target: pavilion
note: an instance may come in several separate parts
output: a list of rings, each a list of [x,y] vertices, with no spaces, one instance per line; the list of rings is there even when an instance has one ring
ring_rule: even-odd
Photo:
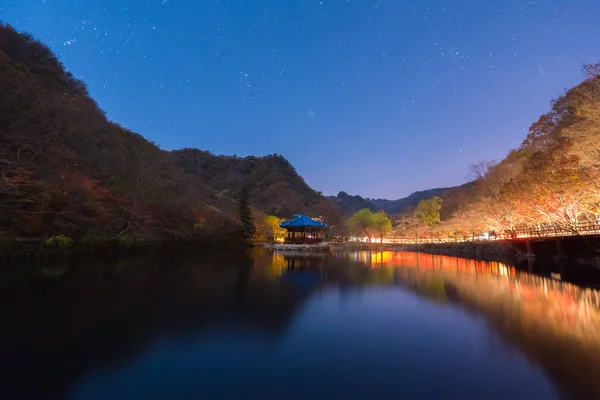
[[[281,223],[280,227],[287,230],[287,236],[285,242],[291,244],[319,244],[322,240],[322,233],[327,229],[327,224],[304,215],[300,214],[294,214],[294,218]]]

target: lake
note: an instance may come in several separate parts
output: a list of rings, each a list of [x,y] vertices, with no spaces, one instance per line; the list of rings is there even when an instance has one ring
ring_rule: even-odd
[[[178,254],[95,258],[21,265],[6,262],[0,273],[0,310],[3,321],[0,331],[0,399],[215,399],[219,398],[304,399],[329,398],[476,399],[600,399],[600,315],[597,292],[529,273],[501,263],[413,253],[386,252],[334,252],[324,255],[301,256],[281,254],[258,248],[247,251],[224,251],[207,254]]]

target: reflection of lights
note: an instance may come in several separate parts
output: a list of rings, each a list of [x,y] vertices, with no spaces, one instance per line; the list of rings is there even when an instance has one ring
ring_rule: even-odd
[[[503,265],[504,264],[499,264],[498,266],[499,274],[503,276],[508,276],[508,270],[507,266]]]
[[[390,265],[393,266],[392,262],[395,258],[395,252],[391,251],[384,251],[380,252],[373,252],[371,255],[371,264],[373,267],[378,266]]]
[[[367,268],[374,268],[370,277],[375,276],[381,284],[380,277],[387,277],[387,282],[401,281],[411,283],[428,282],[433,278],[439,278],[454,285],[464,296],[467,301],[476,301],[486,307],[498,301],[519,313],[517,317],[523,316],[525,323],[537,324],[551,321],[549,327],[570,334],[589,328],[590,332],[596,339],[600,339],[596,329],[597,301],[585,295],[583,290],[573,288],[548,279],[523,272],[518,273],[515,267],[503,263],[472,260],[456,257],[406,252],[382,251],[361,251],[344,255],[343,260],[352,259],[364,263]],[[552,279],[560,279],[560,274],[552,274]],[[359,274],[361,280],[365,275]]]

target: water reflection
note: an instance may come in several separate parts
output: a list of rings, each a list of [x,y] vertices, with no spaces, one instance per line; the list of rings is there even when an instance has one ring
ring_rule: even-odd
[[[171,398],[240,396],[249,390],[260,398],[286,392],[288,397],[342,396],[428,398],[430,375],[446,398],[469,397],[488,398],[600,398],[600,384],[595,378],[600,371],[600,322],[597,292],[529,274],[506,264],[402,252],[336,252],[324,255],[281,254],[255,248],[250,252],[231,252],[75,261],[32,267],[3,268],[0,278],[0,310],[4,319],[0,337],[2,398]]]

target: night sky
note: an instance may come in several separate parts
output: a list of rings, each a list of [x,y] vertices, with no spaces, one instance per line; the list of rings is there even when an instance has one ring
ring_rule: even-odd
[[[549,109],[549,101],[582,79],[581,64],[600,60],[600,1],[596,0],[451,0],[407,1],[351,0],[181,0],[119,1],[1,0],[0,19],[48,44],[72,73],[86,82],[92,95],[111,119],[168,149],[195,147],[216,153],[241,156],[277,153],[286,157],[313,188],[332,195],[341,190],[367,197],[400,198],[416,190],[465,183],[469,163],[502,158],[522,141],[530,124]]]

